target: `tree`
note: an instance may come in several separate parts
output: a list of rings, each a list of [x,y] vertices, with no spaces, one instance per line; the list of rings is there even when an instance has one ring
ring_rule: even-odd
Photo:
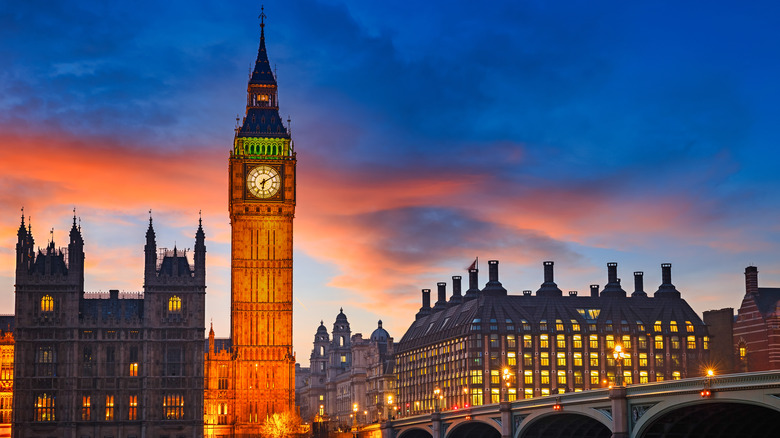
[[[302,422],[298,415],[290,412],[285,412],[283,413],[275,413],[266,420],[261,427],[261,433],[264,437],[271,438],[277,438],[292,437],[299,433]]]

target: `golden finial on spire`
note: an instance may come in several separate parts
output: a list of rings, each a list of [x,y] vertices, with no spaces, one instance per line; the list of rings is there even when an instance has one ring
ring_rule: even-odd
[[[264,14],[264,5],[261,5],[261,14],[257,17],[261,19],[261,22],[260,25],[262,29],[264,26],[264,19],[268,17]]]

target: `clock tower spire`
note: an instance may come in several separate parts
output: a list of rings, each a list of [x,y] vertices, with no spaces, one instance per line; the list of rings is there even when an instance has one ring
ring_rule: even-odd
[[[273,413],[291,412],[294,408],[294,358],[292,348],[293,221],[296,197],[296,155],[292,147],[291,136],[280,117],[276,78],[270,67],[265,43],[264,26],[265,14],[261,12],[261,34],[257,58],[248,83],[245,116],[236,131],[229,160],[229,211],[231,227],[231,333],[235,380],[235,408],[233,414],[234,436],[257,435],[259,426]]]

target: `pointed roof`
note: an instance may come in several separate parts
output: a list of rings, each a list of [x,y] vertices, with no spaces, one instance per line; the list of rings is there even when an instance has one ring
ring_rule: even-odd
[[[261,13],[259,17],[261,20],[261,37],[256,62],[249,82],[250,84],[265,85],[276,85],[276,81],[271,69],[271,68],[267,53],[264,34],[264,20],[267,16],[262,12],[263,8],[261,6]]]

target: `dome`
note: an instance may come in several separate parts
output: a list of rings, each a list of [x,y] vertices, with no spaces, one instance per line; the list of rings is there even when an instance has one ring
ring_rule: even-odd
[[[316,334],[321,335],[319,334],[323,334],[327,335],[328,334],[327,329],[324,325],[323,321],[321,321],[321,323],[317,330]]]
[[[380,319],[378,322],[378,328],[373,331],[370,339],[373,341],[378,341],[383,342],[387,341],[390,337],[389,333],[384,329],[382,327],[382,322]]]
[[[337,316],[336,319],[336,323],[342,322],[344,323],[348,323],[346,315],[343,312],[343,308],[340,308],[340,312]]]

